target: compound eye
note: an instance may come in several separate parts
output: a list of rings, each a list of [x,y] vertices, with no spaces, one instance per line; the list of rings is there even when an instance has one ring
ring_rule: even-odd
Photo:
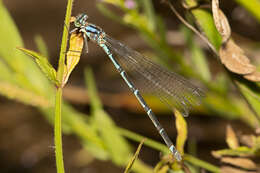
[[[75,27],[80,27],[82,25],[77,21],[74,22]]]
[[[87,21],[88,17],[86,14],[82,13],[83,14],[79,14],[76,18],[74,22],[74,25],[77,27],[85,26]]]

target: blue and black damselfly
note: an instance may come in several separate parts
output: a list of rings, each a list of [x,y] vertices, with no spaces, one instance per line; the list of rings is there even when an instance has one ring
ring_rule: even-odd
[[[108,56],[128,86],[140,103],[144,109],[173,155],[179,161],[181,161],[181,156],[174,146],[172,142],[152,111],[145,101],[140,92],[147,91],[154,94],[159,97],[162,101],[180,111],[185,116],[187,116],[189,111],[193,105],[199,104],[200,97],[204,95],[202,90],[194,85],[183,77],[173,72],[168,71],[153,62],[139,53],[107,35],[101,28],[93,24],[87,22],[88,15],[84,14],[79,14],[74,20],[75,29],[70,32],[78,32],[83,34],[85,41],[90,40],[92,41],[102,48]],[[134,84],[135,79],[130,77],[126,74],[125,70],[129,70],[130,73],[134,73],[144,84],[137,89]]]

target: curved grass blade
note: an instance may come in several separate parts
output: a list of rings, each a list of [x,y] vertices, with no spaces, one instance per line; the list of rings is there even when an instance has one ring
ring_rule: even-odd
[[[51,81],[55,84],[58,85],[58,81],[56,79],[56,71],[49,62],[47,58],[39,54],[38,53],[31,50],[30,50],[23,48],[18,47],[19,51],[20,50],[26,54],[34,58],[35,58],[35,60],[38,65],[42,71],[48,78]]]
[[[125,170],[124,173],[129,173],[136,159],[137,159],[141,149],[144,143],[145,139],[145,137],[140,143],[133,157],[132,157]]]

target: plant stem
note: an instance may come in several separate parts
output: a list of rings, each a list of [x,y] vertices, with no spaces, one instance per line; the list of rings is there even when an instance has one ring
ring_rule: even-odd
[[[64,26],[62,40],[60,52],[59,62],[57,75],[57,79],[60,83],[60,84],[62,83],[62,79],[64,74],[65,66],[65,54],[67,46],[67,41],[69,33],[69,31],[70,21],[72,8],[73,0],[68,0],[66,13]]]
[[[57,79],[59,82],[58,88],[56,93],[55,110],[55,116],[54,133],[56,161],[56,165],[57,173],[64,173],[63,153],[62,150],[62,129],[61,124],[62,126],[61,115],[62,93],[62,80],[64,75],[65,65],[65,53],[67,46],[67,40],[69,32],[69,27],[71,15],[73,0],[68,0],[67,3],[67,7],[66,11],[64,27],[63,32],[61,47],[59,61],[57,76]]]
[[[156,142],[152,140],[140,135],[132,132],[128,130],[121,128],[116,128],[118,129],[120,134],[134,141],[139,142],[143,140],[145,138],[146,138],[145,143],[144,141],[144,145],[148,146],[156,150],[161,151],[165,153],[169,153],[169,149],[164,145],[158,142]]]
[[[221,170],[217,167],[211,164],[196,158],[190,155],[186,154],[184,154],[183,160],[193,164],[194,165],[198,166],[207,170],[215,173],[219,173],[220,171]],[[152,148],[165,153],[169,153],[169,152],[168,148],[164,145],[158,142],[146,138],[144,145],[148,146]],[[137,142],[139,142],[146,137],[139,135],[127,130],[122,128],[118,128],[118,129],[121,134],[122,135],[128,138]]]
[[[61,116],[61,110],[62,92],[62,88],[59,87],[57,90],[56,94],[55,109],[55,116],[54,133],[55,147],[56,161],[56,165],[57,173],[62,173],[66,172],[64,170],[63,156],[62,147],[62,139]]]
[[[220,169],[217,167],[204,161],[203,161],[192,156],[187,154],[184,155],[184,160],[189,162],[193,164],[194,165],[198,166],[212,172],[216,173],[220,173]]]

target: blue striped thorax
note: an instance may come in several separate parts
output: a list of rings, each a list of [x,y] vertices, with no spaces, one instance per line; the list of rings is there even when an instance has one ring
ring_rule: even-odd
[[[93,24],[89,23],[87,23],[88,16],[86,14],[82,13],[77,16],[75,21],[74,22],[75,27],[78,28],[79,28],[79,32],[83,32],[89,39],[97,43],[98,44],[102,44],[104,35],[105,34],[101,28]]]

